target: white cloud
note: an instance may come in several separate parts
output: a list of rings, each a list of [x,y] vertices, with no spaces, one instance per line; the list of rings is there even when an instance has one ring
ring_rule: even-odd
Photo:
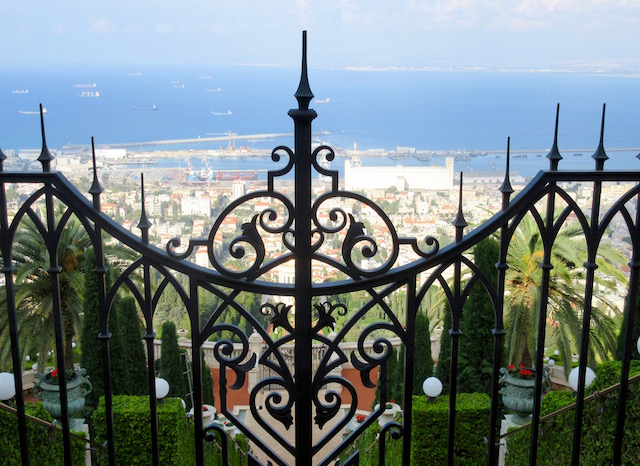
[[[117,29],[114,24],[109,18],[105,17],[100,18],[96,19],[90,21],[90,26],[93,31],[99,34],[109,34],[117,31]]]

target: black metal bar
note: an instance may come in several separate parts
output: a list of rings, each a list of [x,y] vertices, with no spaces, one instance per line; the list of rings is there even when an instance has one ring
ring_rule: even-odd
[[[198,282],[191,276],[189,282],[190,291],[189,314],[190,316],[192,344],[193,409],[196,435],[194,435],[196,458],[196,465],[200,466],[204,464],[203,438],[201,434],[204,428],[202,414],[203,395],[202,390],[202,371],[201,350],[203,339],[200,335],[199,310],[198,301],[199,301]]]
[[[622,464],[622,451],[624,436],[624,427],[626,415],[626,407],[628,396],[628,392],[629,380],[628,380],[631,357],[634,345],[633,338],[633,333],[637,310],[637,302],[640,273],[640,235],[637,228],[640,224],[640,194],[636,202],[636,216],[635,221],[636,231],[631,234],[633,247],[633,251],[631,260],[629,264],[631,269],[630,271],[629,288],[627,299],[627,309],[624,317],[626,328],[626,332],[624,338],[622,360],[621,377],[618,400],[616,430],[615,435],[613,464],[618,465]]]
[[[99,310],[101,329],[97,338],[101,343],[103,363],[102,367],[103,372],[105,399],[105,416],[107,435],[107,445],[108,461],[111,466],[115,466],[115,449],[113,415],[113,405],[111,383],[111,373],[109,343],[112,334],[108,331],[109,311],[106,301],[106,273],[108,269],[105,264],[104,257],[102,231],[99,224],[95,222],[95,234],[96,240],[94,247],[96,266],[93,271],[98,275],[98,288]],[[100,197],[103,190],[98,180],[94,138],[91,137],[93,169],[93,181],[89,191],[92,196],[93,207],[96,212],[101,212],[101,202]]]
[[[497,281],[497,295],[500,300],[500,304],[495,311],[495,327],[492,331],[494,338],[493,368],[492,377],[489,442],[489,465],[497,465],[499,461],[498,431],[500,427],[498,417],[500,409],[498,401],[499,391],[499,371],[501,364],[503,338],[505,334],[503,327],[504,297],[506,273],[508,269],[507,256],[509,244],[508,231],[508,224],[505,222],[500,229],[499,258],[496,267],[498,272]],[[514,191],[510,182],[510,136],[507,143],[505,178],[500,188],[502,195],[502,212],[508,208],[511,195]]]
[[[449,409],[448,448],[448,465],[451,466],[455,463],[455,432],[456,410],[457,387],[459,338],[462,334],[460,327],[460,321],[464,302],[461,296],[461,260],[457,259],[454,263],[454,281],[453,302],[451,303],[452,321],[452,327],[450,334],[452,338],[451,344]],[[463,201],[463,174],[461,171],[460,176],[458,213],[453,223],[455,230],[455,239],[456,243],[461,242],[467,222],[464,218],[462,206]]]
[[[9,331],[12,353],[12,361],[16,394],[15,398],[18,417],[18,429],[22,462],[23,466],[29,466],[29,454],[25,408],[23,393],[21,357],[16,316],[15,295],[13,276],[16,270],[11,264],[11,243],[8,239],[8,216],[5,183],[0,180],[0,237],[5,238],[0,243],[0,251],[3,263],[0,272],[4,274],[5,280],[6,303],[9,327]],[[6,157],[0,149],[0,172],[3,171],[3,162]]]
[[[542,276],[540,290],[540,301],[538,317],[538,333],[535,366],[535,375],[534,404],[532,416],[532,427],[529,460],[530,464],[536,464],[537,459],[540,418],[540,410],[542,399],[542,383],[544,348],[549,287],[550,281],[550,273],[553,268],[551,261],[551,250],[553,245],[554,233],[555,190],[555,181],[549,181],[549,192],[547,196],[547,207],[544,231],[541,232],[544,252],[543,260],[540,266],[542,270]],[[559,152],[557,143],[558,135],[559,109],[559,103],[557,109],[554,136],[552,148],[547,157],[550,161],[552,173],[557,173],[557,165],[562,158]]]
[[[554,223],[553,221],[555,205],[555,193],[553,190],[548,194],[547,201],[547,207],[545,227],[542,233],[544,249],[544,253],[543,260],[540,265],[542,272],[542,277],[540,289],[540,300],[538,316],[537,341],[535,360],[535,378],[536,382],[534,392],[534,407],[532,415],[532,426],[530,452],[530,464],[536,464],[537,459],[540,416],[540,411],[542,399],[542,385],[544,346],[546,334],[546,321],[550,280],[550,273],[553,268],[551,261],[551,254]]]
[[[580,455],[582,435],[582,425],[584,410],[584,398],[586,371],[588,360],[588,353],[591,325],[592,304],[595,273],[597,266],[596,261],[598,245],[598,237],[602,183],[594,180],[594,189],[592,198],[591,219],[590,229],[586,234],[588,258],[584,265],[586,269],[585,292],[582,327],[582,335],[580,351],[577,398],[574,425],[572,456],[572,465],[578,466],[580,462]],[[603,170],[605,162],[608,158],[605,152],[603,141],[604,133],[605,111],[606,107],[603,107],[602,121],[599,145],[592,157],[596,163],[596,170]]]
[[[59,276],[62,271],[62,267],[58,265],[57,254],[57,250],[60,237],[56,234],[55,221],[55,215],[53,201],[53,196],[48,188],[46,196],[47,238],[45,239],[49,253],[50,266],[47,271],[51,278],[53,312],[54,318],[55,349],[56,353],[56,363],[59,371],[62,370],[59,381],[61,412],[61,421],[63,429],[64,460],[66,465],[70,466],[72,462],[70,435],[70,426],[68,414],[68,397],[64,348],[63,314],[62,311]]]
[[[412,415],[414,370],[415,353],[416,349],[415,344],[415,327],[416,315],[419,311],[419,307],[416,301],[416,277],[414,276],[409,279],[407,284],[406,321],[406,337],[405,350],[404,373],[404,389],[403,412],[403,439],[402,464],[406,465],[410,465],[411,456]]]
[[[295,437],[296,465],[312,465],[311,453],[313,444],[312,381],[313,377],[312,358],[312,348],[313,336],[312,332],[311,279],[311,193],[311,122],[317,115],[315,111],[308,108],[313,95],[309,87],[307,75],[306,48],[306,31],[303,31],[303,42],[302,72],[299,86],[295,96],[299,105],[298,109],[289,110],[289,116],[294,120],[295,132],[295,223],[296,232],[295,239],[295,343]]]

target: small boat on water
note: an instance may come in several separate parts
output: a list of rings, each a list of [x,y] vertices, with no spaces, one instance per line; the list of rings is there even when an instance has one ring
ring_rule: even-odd
[[[82,91],[76,95],[83,97],[100,97],[100,92],[98,91]]]
[[[134,110],[151,110],[153,111],[157,110],[157,106],[155,104],[150,107],[134,107]]]
[[[324,104],[322,103],[328,103],[330,102],[330,98],[325,98],[327,99],[316,99],[315,98],[314,103]]]
[[[230,109],[226,112],[218,112],[212,111],[211,114],[214,115],[220,116],[227,115],[232,115],[232,111]]]
[[[15,94],[28,94],[29,92],[29,90],[27,89],[15,89],[17,90],[12,90],[12,93]]]
[[[96,88],[98,84],[94,83],[87,84],[83,83],[77,83],[79,84],[74,84],[73,88]]]
[[[184,84],[180,84],[178,85],[174,85],[173,87],[177,89],[182,89],[184,88]]]
[[[28,111],[20,109],[18,112],[20,114],[27,115],[36,114],[34,115],[38,115],[41,113],[38,111]],[[47,110],[44,106],[42,109],[42,113],[45,114],[47,114]]]
[[[220,92],[221,90],[221,88],[219,87],[216,89],[206,89],[206,92]]]

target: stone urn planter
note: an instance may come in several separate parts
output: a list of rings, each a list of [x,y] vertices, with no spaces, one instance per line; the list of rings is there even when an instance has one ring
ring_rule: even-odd
[[[203,429],[212,423],[215,417],[217,411],[215,407],[211,405],[204,404],[202,414],[202,421]],[[192,408],[189,413],[192,417],[194,414],[194,409]]]
[[[393,421],[396,414],[401,412],[401,407],[397,404],[393,402],[389,402],[385,404],[385,409],[382,413],[378,419],[378,423],[381,427],[388,423]],[[378,403],[374,408],[374,412],[378,410],[380,406]]]
[[[39,372],[34,374],[34,385],[33,392],[36,397],[42,401],[45,409],[50,413],[52,417],[59,420],[62,415],[62,409],[60,401],[60,388],[59,381],[51,374],[56,374],[56,371],[44,375]],[[85,405],[85,396],[92,391],[92,386],[86,373],[86,369],[81,368],[73,371],[72,378],[66,380],[67,392],[67,402],[68,416],[70,420],[77,413],[82,411]]]
[[[501,368],[499,383],[504,386],[498,391],[502,396],[503,403],[513,414],[512,421],[516,424],[522,425],[530,421],[530,418],[533,411],[535,388],[535,372],[531,370],[526,370],[528,375],[522,376],[518,376],[519,371],[505,368]],[[546,394],[551,387],[550,374],[550,370],[548,366],[544,366],[542,378],[542,395]]]

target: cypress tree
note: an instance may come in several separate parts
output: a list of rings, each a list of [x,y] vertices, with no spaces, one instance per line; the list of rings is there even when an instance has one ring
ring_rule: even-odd
[[[119,319],[120,332],[122,340],[124,360],[130,376],[129,395],[144,395],[148,393],[148,381],[146,360],[143,339],[143,327],[136,308],[135,299],[130,296],[122,299],[119,303]]]
[[[447,300],[445,307],[445,313],[443,321],[443,330],[441,336],[441,345],[437,364],[435,370],[435,376],[443,383],[443,394],[449,393],[450,379],[451,344],[451,336],[449,332],[452,327],[452,315],[449,303]]]
[[[476,281],[463,307],[460,326],[462,334],[459,340],[459,351],[458,392],[476,392],[491,393],[494,346],[494,338],[491,330],[495,325],[495,314],[493,304],[483,284]],[[499,244],[494,238],[487,238],[474,246],[474,260],[479,269],[486,275],[495,291],[497,280],[497,270],[495,266],[499,258]]]
[[[414,366],[413,395],[423,395],[422,385],[425,379],[432,375],[434,366],[431,348],[431,343],[429,325],[429,320],[426,311],[417,310],[415,325],[415,343]]]
[[[88,407],[96,407],[99,399],[104,393],[104,380],[103,375],[101,346],[98,339],[100,331],[99,303],[98,286],[99,285],[98,276],[93,270],[96,265],[94,254],[86,254],[86,269],[88,272],[85,277],[84,288],[84,295],[83,312],[84,314],[82,332],[80,336],[81,362],[81,366],[86,370],[93,388],[91,392],[85,396],[85,402]]]
[[[163,323],[162,328],[162,347],[160,361],[160,377],[164,378],[169,384],[170,389],[168,396],[183,398],[187,395],[186,381],[183,368],[182,360],[183,360],[178,343],[178,340],[175,323],[168,321]]]
[[[109,317],[109,322],[112,335],[109,346],[110,350],[111,380],[114,395],[127,395],[131,394],[133,380],[136,378],[135,374],[131,374],[131,369],[129,365],[129,359],[127,355],[127,348],[125,345],[125,334],[130,330],[122,323],[120,304],[119,299],[115,299]]]
[[[203,401],[205,404],[214,405],[215,399],[213,389],[213,378],[210,369],[205,360],[204,355],[204,351],[205,350],[201,349],[202,371],[202,379]]]

